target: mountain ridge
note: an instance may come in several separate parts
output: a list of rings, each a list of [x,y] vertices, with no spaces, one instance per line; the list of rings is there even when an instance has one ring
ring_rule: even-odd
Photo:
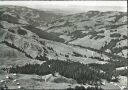
[[[57,19],[54,21],[54,20],[50,23],[46,24],[47,29],[43,30],[39,28],[38,29],[38,25],[36,26],[31,25],[31,23],[29,24],[30,23],[26,23],[19,25],[21,24],[14,24],[13,26],[13,22],[11,23],[8,22],[8,20],[1,21],[1,27],[3,27],[9,30],[6,31],[10,31],[8,33],[17,34],[23,36],[24,38],[28,38],[28,40],[30,39],[29,38],[35,41],[30,41],[31,42],[35,42],[36,40],[36,43],[41,42],[47,42],[45,41],[37,41],[41,39],[40,38],[48,40],[52,40],[53,42],[58,41],[56,42],[61,42],[65,44],[70,47],[71,47],[70,44],[75,46],[84,47],[90,48],[90,49],[94,47],[83,46],[78,44],[78,45],[74,43],[72,43],[78,39],[75,37],[79,37],[77,36],[73,37],[73,40],[71,41],[69,41],[65,43],[65,39],[60,37],[61,36],[65,35],[67,37],[68,35],[72,37],[73,34],[74,36],[75,35],[74,32],[80,31],[82,30],[79,30],[78,26],[76,26],[78,21],[78,23],[81,23],[86,22],[86,21],[95,19],[99,18],[99,15],[103,17],[107,17],[106,18],[109,16],[103,16],[107,14],[110,16],[108,17],[116,17],[112,15],[114,15],[119,14],[117,18],[120,17],[119,19],[123,16],[124,18],[126,14],[127,13],[119,12],[111,12],[113,11],[106,12],[94,11],[90,11],[86,13],[81,13],[72,15],[68,15]],[[87,26],[86,27],[84,26],[86,28],[85,32],[89,32],[84,35],[82,35],[82,33],[76,33],[76,35],[79,35],[80,34],[82,37],[81,36],[80,38],[87,35],[87,37],[90,35],[94,36],[96,35],[95,32],[99,34],[101,33],[101,34],[105,32],[105,31],[101,29],[100,31],[97,31],[99,32],[92,30],[94,29]],[[55,24],[58,22],[61,22],[60,25],[58,24],[59,27],[63,27],[64,28],[68,26],[69,26],[68,28],[70,29],[71,33],[70,35],[70,32],[65,32],[67,33],[63,32],[57,32],[53,30],[57,29],[55,30],[62,30],[60,29],[62,28],[58,29],[57,28]],[[104,49],[99,49],[93,48],[100,51],[97,52],[100,54],[98,56],[102,56],[102,54],[101,53],[98,52],[103,52],[106,53],[108,53],[102,50]],[[81,22],[81,16],[83,20],[84,18],[85,16],[85,20]],[[126,25],[126,22],[128,21],[123,21],[124,25]],[[76,18],[75,24],[74,21],[70,21],[73,20],[74,17],[74,19]],[[123,39],[123,40],[127,40],[126,38],[128,38],[127,36],[124,37],[127,37]],[[73,32],[71,30],[73,26],[74,30]],[[120,58],[122,57],[117,55],[117,59],[119,56]],[[25,18],[20,18],[22,19],[26,22],[24,19]],[[96,30],[98,30],[99,27],[98,26]],[[13,6],[14,9],[17,8]],[[109,37],[103,36],[107,38]],[[126,47],[127,50],[127,46],[123,46]],[[34,56],[38,56],[37,54]],[[124,57],[121,59],[125,59]],[[15,46],[15,43],[11,43],[14,44]],[[88,25],[88,23],[85,24]],[[68,25],[72,24],[71,25],[71,26]],[[53,47],[52,47],[53,49],[55,48]],[[79,18],[78,20],[76,19]],[[102,22],[102,17],[101,20]],[[51,25],[52,22],[52,27]],[[51,29],[50,31],[48,30]],[[11,35],[14,36],[16,35]],[[28,7],[27,9],[29,9]],[[120,16],[121,14],[122,16]],[[24,30],[24,34],[23,32]],[[123,35],[125,35],[124,33]],[[89,40],[91,40],[90,38]],[[125,28],[124,29],[125,31]],[[84,30],[83,31],[84,33]],[[106,33],[107,35],[107,32]],[[29,36],[26,36],[27,35]],[[102,43],[101,44],[102,46]]]

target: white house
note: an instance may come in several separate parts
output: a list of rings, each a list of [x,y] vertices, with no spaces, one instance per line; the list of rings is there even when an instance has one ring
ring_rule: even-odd
[[[54,75],[56,77],[60,76],[59,72],[55,72]]]
[[[51,74],[47,74],[49,75],[42,76],[42,79],[44,79],[46,83],[53,75]]]

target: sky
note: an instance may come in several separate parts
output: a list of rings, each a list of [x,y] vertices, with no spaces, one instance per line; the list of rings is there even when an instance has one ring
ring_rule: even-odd
[[[0,1],[0,5],[13,5],[24,6],[36,9],[38,9],[46,11],[51,11],[66,12],[71,14],[72,13],[76,13],[85,12],[91,10],[107,11],[125,11],[126,13],[127,9],[127,1]]]

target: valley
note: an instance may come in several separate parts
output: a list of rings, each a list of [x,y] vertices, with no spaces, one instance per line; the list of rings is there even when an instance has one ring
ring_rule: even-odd
[[[122,89],[127,89],[127,80],[123,84],[121,80],[127,79],[128,72],[128,60],[127,53],[128,49],[127,42],[128,37],[127,34],[127,12],[111,11],[102,12],[100,11],[91,11],[79,13],[68,15],[56,14],[49,11],[44,11],[18,6],[13,6],[0,6],[0,81],[0,85],[2,86],[6,84],[10,89],[16,89],[20,86],[24,89],[62,89],[66,90],[71,89],[75,90],[82,88],[85,90],[101,90],[106,90],[110,89],[123,90],[119,88],[125,87]],[[49,79],[46,81],[47,74]],[[6,76],[11,77],[6,79]],[[121,67],[127,67],[123,69]]]

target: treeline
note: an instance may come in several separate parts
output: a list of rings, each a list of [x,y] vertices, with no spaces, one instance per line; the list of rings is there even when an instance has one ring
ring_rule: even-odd
[[[68,61],[68,62],[57,60],[46,60],[48,61],[42,64],[27,64],[24,66],[18,66],[10,68],[10,72],[13,73],[31,74],[43,75],[52,74],[50,73],[55,74],[53,73],[58,72],[63,76],[64,76],[68,78],[71,78],[75,80],[79,83],[86,84],[98,85],[99,84],[100,86],[101,82],[101,79],[106,79],[108,81],[116,81],[117,83],[118,79],[118,76],[121,75],[127,75],[127,70],[123,71],[116,71],[116,68],[119,67],[123,66],[128,62],[126,61],[112,61],[109,63],[105,64],[101,65],[103,64],[98,64],[94,63],[86,65],[76,62],[74,62]],[[114,76],[114,80],[113,78]]]
[[[109,63],[103,64],[99,64],[93,63],[89,64],[90,67],[96,70],[101,70],[105,72],[105,77],[106,75],[105,79],[109,81],[118,81],[118,76],[120,75],[127,76],[128,74],[128,70],[123,70],[117,71],[116,68],[120,67],[127,66],[128,61],[126,60],[127,61],[123,60],[119,60],[121,61],[110,61]],[[113,76],[115,79],[112,79]]]
[[[77,62],[70,62],[72,61],[67,62],[58,60],[50,60],[46,62],[40,65],[41,64],[27,64],[24,66],[18,66],[10,68],[10,72],[13,73],[31,74],[44,75],[51,74],[52,72],[52,74],[56,72],[58,72],[63,76],[68,77],[66,78],[71,78],[75,80],[79,83],[85,84],[89,84],[96,85],[101,84],[101,79],[105,77],[106,76],[102,73],[100,73],[100,70],[96,70],[92,69],[87,65],[81,64]]]
[[[124,60],[116,61],[111,60],[111,61],[108,62],[110,63],[102,64],[92,63],[88,65],[90,66],[96,69],[96,68],[99,69],[100,69],[106,72],[110,70],[112,70],[110,71],[117,69],[115,68],[127,66],[128,62],[128,60]]]

